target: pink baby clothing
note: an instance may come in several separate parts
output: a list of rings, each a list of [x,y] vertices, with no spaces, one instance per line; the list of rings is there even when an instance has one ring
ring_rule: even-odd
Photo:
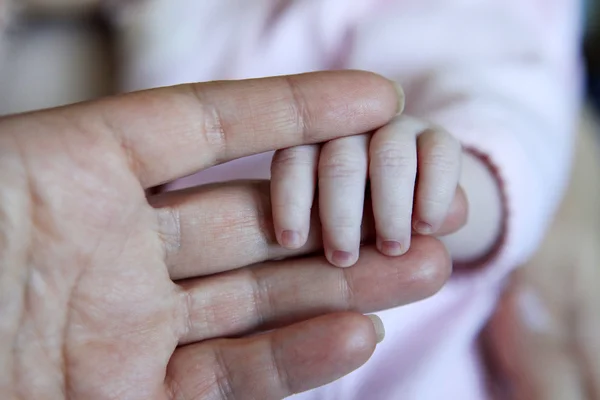
[[[400,82],[407,92],[407,113],[443,126],[459,138],[463,144],[487,158],[502,183],[507,215],[505,236],[496,256],[478,271],[454,276],[442,291],[430,299],[411,305],[379,313],[386,327],[386,338],[366,365],[343,379],[296,397],[300,399],[445,399],[476,400],[488,398],[475,340],[495,306],[504,279],[510,271],[527,260],[538,245],[566,184],[581,88],[578,51],[580,31],[579,3],[575,0],[150,0],[129,4],[116,15],[121,32],[124,69],[123,87],[128,90],[199,81],[250,78],[331,69],[366,69]],[[173,183],[173,188],[231,179],[268,178],[271,154],[262,154],[222,165]]]

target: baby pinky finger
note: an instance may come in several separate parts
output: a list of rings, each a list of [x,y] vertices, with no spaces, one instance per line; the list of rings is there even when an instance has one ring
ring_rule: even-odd
[[[438,128],[425,130],[417,139],[417,181],[415,197],[415,211],[413,215],[413,221],[415,232],[422,234],[432,234],[437,232],[441,227],[447,215],[455,195],[460,177],[462,150],[460,142],[447,132]]]

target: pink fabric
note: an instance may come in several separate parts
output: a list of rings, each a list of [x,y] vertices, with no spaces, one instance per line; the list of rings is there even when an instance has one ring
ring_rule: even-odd
[[[576,0],[206,0],[152,0],[120,13],[126,61],[125,88],[134,89],[196,81],[247,78],[336,68],[369,69],[401,82],[407,90],[407,112],[442,125],[459,137],[464,144],[489,157],[503,182],[508,212],[506,239],[497,257],[484,269],[466,276],[456,276],[437,296],[417,304],[380,313],[388,333],[369,364],[347,377],[325,387],[296,396],[300,399],[486,399],[484,383],[475,345],[475,338],[493,309],[503,280],[511,270],[525,261],[536,248],[562,193],[567,175],[580,87],[578,65],[579,5]],[[269,177],[270,153],[224,165],[175,183],[175,187],[228,179]]]

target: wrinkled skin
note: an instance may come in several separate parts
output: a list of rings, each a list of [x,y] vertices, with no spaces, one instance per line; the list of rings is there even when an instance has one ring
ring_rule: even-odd
[[[385,258],[371,246],[364,246],[359,263],[351,269],[334,268],[320,255],[294,259],[290,257],[317,250],[321,239],[313,236],[301,250],[285,251],[276,245],[271,226],[268,183],[244,182],[200,188],[148,198],[146,189],[212,165],[249,154],[370,131],[392,119],[399,105],[393,83],[369,73],[341,72],[241,82],[213,83],[167,88],[58,109],[0,119],[0,371],[0,393],[7,399],[276,399],[330,382],[363,364],[374,350],[378,333],[364,313],[412,302],[436,292],[449,276],[450,262],[444,247],[434,238],[415,238],[410,253],[400,258]],[[446,222],[449,231],[463,225],[467,206],[459,201]]]

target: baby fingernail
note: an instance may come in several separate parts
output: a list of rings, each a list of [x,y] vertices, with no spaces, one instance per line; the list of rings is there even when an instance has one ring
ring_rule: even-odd
[[[401,114],[404,110],[405,106],[405,95],[404,91],[402,87],[399,83],[394,82],[396,88],[398,99],[398,101],[397,114]]]
[[[332,254],[332,260],[335,265],[342,267],[348,267],[352,265],[353,261],[354,258],[352,253],[344,251],[334,251]]]
[[[301,244],[301,237],[299,233],[300,232],[289,230],[284,230],[281,235],[282,245],[286,247],[296,248],[300,246]]]
[[[427,235],[433,233],[433,229],[431,225],[421,221],[417,221],[415,224],[415,230],[419,233],[425,235]]]
[[[377,316],[372,314],[366,316],[370,319],[373,324],[376,334],[377,338],[377,342],[378,344],[382,342],[385,336],[385,329],[382,320]]]
[[[384,254],[388,256],[399,256],[403,254],[404,252],[404,248],[400,242],[394,241],[382,241],[380,247],[380,251]]]

